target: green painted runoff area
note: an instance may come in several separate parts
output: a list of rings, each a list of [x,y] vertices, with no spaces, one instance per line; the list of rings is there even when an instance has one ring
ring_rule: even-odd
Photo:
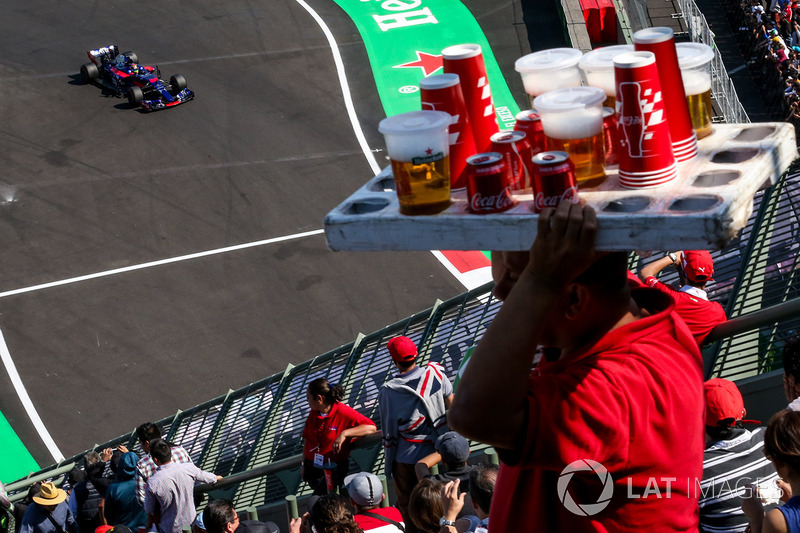
[[[2,443],[2,457],[0,457],[0,482],[7,483],[17,480],[33,472],[40,470],[38,465],[22,443],[4,416],[0,412],[0,443]]]

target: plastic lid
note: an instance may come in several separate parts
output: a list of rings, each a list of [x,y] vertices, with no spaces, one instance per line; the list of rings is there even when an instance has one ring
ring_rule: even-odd
[[[571,87],[553,90],[536,97],[534,101],[534,106],[538,112],[551,112],[572,111],[597,105],[606,99],[605,90],[594,87],[579,86],[581,87]]]
[[[633,34],[633,40],[635,44],[654,44],[674,39],[674,31],[668,27],[653,27],[647,28],[638,31]]]
[[[582,51],[572,48],[554,48],[528,54],[516,60],[515,65],[515,71],[522,73],[526,73],[539,72],[543,70],[556,70],[563,69],[575,66],[583,55]]]
[[[614,66],[620,68],[637,68],[655,63],[655,53],[644,51],[635,51],[622,54],[614,58]]]
[[[691,42],[685,43],[677,43],[676,46],[680,69],[689,69],[704,65],[708,63],[713,59],[714,55],[713,49],[706,44]]]
[[[460,82],[460,78],[458,74],[450,73],[433,75],[419,81],[420,88],[428,90],[435,90],[454,86]]]
[[[451,121],[451,116],[447,113],[440,111],[423,110],[404,113],[383,119],[379,124],[379,130],[382,134],[405,135],[413,135],[442,129],[449,125]]]
[[[579,59],[579,67],[585,71],[598,71],[613,70],[614,66],[613,60],[618,54],[634,51],[634,45],[614,45],[595,49],[585,54]]]
[[[442,57],[446,59],[464,59],[474,57],[481,54],[482,50],[480,44],[460,44],[447,47],[442,50]]]

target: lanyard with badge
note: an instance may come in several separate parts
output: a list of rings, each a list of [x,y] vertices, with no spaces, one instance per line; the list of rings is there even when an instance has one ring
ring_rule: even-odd
[[[312,450],[315,450],[314,457],[314,466],[321,469],[324,468],[324,455],[320,454],[321,448],[322,435],[327,431],[328,427],[329,414],[325,415],[319,414],[320,418],[322,418],[322,421],[319,425],[316,431],[317,437],[317,446]]]

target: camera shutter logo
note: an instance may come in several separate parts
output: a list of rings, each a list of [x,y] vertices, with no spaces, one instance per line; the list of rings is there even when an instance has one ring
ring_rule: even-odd
[[[602,511],[609,504],[612,497],[613,489],[613,481],[609,473],[604,466],[597,462],[589,459],[575,461],[569,464],[561,473],[557,483],[557,489],[559,498],[567,510],[577,515],[584,516],[592,516]],[[594,472],[603,484],[603,488],[598,500],[596,503],[580,503],[575,501],[568,490],[568,486],[575,472]]]

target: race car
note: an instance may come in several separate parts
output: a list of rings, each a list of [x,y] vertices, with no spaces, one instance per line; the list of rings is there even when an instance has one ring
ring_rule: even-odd
[[[185,78],[179,74],[171,76],[168,84],[162,80],[160,70],[156,67],[139,65],[136,53],[130,51],[121,54],[117,45],[112,44],[98,49],[86,51],[92,62],[81,66],[80,71],[83,78],[87,83],[95,83],[113,92],[118,96],[126,96],[132,108],[140,106],[147,111],[157,110],[178,105],[194,98],[194,92],[188,89]]]

